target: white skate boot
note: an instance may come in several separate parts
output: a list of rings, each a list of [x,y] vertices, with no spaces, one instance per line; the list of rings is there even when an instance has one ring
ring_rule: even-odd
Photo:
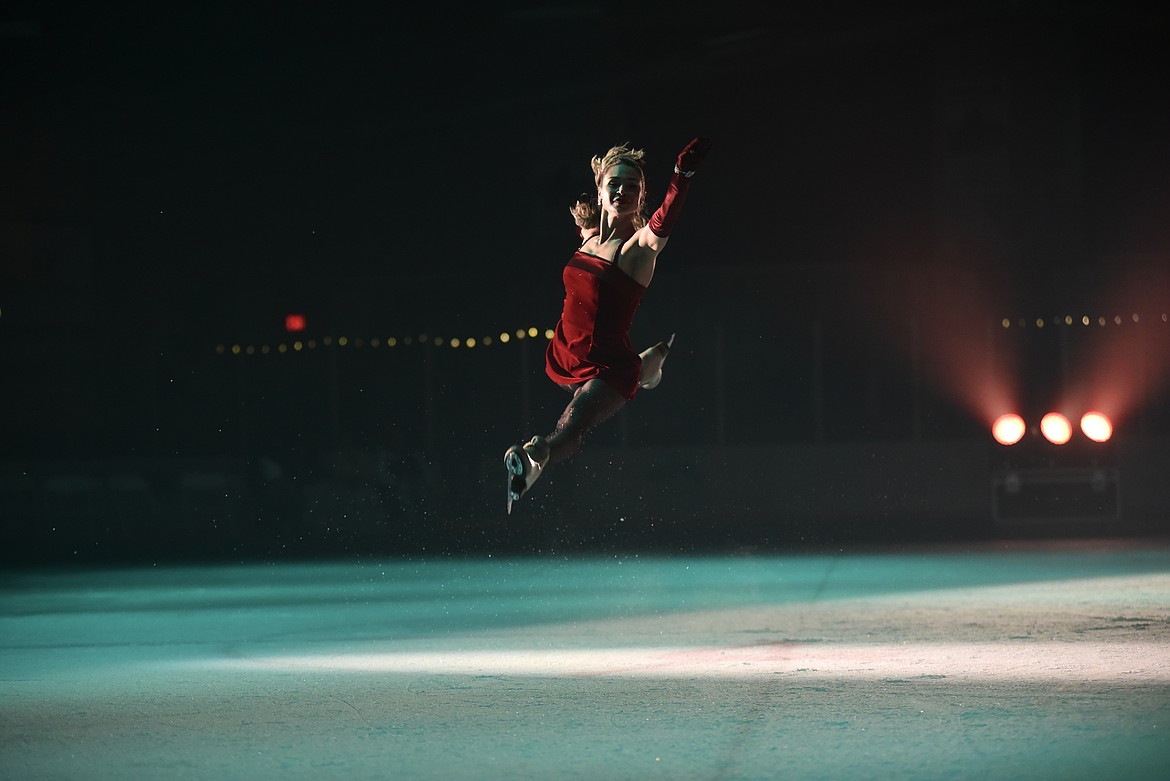
[[[541,475],[549,457],[549,448],[543,437],[536,436],[524,445],[516,445],[509,448],[504,455],[504,464],[508,473],[507,492],[507,510],[510,515],[513,503],[527,492]]]
[[[639,388],[648,390],[657,387],[662,379],[662,366],[670,350],[676,334],[672,334],[670,338],[655,345],[640,353],[642,360],[642,368],[639,383]]]

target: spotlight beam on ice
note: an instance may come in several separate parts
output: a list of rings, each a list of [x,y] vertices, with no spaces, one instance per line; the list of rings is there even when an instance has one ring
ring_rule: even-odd
[[[809,678],[812,669],[818,677],[848,680],[898,678],[926,673],[981,680],[1044,680],[1056,682],[1078,678],[1088,669],[1096,679],[1113,679],[1140,674],[1147,679],[1170,681],[1170,668],[1151,659],[1148,648],[1132,647],[1127,654],[1113,648],[1106,654],[1099,645],[1062,642],[1034,642],[1027,657],[1004,654],[1002,642],[941,642],[934,643],[864,644],[787,643],[697,647],[540,649],[471,651],[465,650],[284,656],[220,661],[215,667],[238,671],[330,671],[390,674],[482,676],[493,675],[548,677],[629,677],[662,679],[737,678],[766,678],[787,675]]]

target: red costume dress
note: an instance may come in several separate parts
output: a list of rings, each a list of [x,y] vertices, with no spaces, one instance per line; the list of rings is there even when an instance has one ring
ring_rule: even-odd
[[[637,391],[642,360],[632,347],[628,331],[646,288],[617,267],[616,263],[578,250],[567,263],[563,272],[565,295],[562,314],[546,352],[546,375],[560,386],[576,386],[596,377],[608,383],[627,399],[632,399]]]

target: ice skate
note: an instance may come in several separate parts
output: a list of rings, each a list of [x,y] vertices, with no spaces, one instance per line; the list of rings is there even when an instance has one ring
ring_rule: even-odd
[[[639,383],[639,388],[648,390],[657,387],[662,379],[662,367],[672,345],[676,334],[672,334],[667,340],[660,342],[639,354],[642,360],[642,371]]]
[[[507,472],[507,510],[510,515],[513,503],[527,492],[540,476],[548,460],[549,448],[543,437],[536,436],[524,445],[515,445],[508,449],[504,456],[504,462]]]

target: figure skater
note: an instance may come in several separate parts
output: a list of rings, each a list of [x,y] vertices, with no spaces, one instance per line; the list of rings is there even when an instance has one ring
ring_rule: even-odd
[[[551,434],[509,448],[503,456],[508,478],[506,509],[527,492],[550,464],[564,461],[576,451],[587,433],[613,415],[641,389],[655,388],[662,380],[662,365],[670,349],[674,335],[639,354],[633,351],[629,335],[632,321],[685,200],[690,180],[712,145],[707,138],[694,138],[680,153],[662,203],[647,221],[645,199],[644,150],[618,145],[590,161],[597,190],[596,198],[582,197],[570,210],[584,240],[563,270],[565,294],[562,313],[546,351],[546,374],[552,381],[573,395]]]

